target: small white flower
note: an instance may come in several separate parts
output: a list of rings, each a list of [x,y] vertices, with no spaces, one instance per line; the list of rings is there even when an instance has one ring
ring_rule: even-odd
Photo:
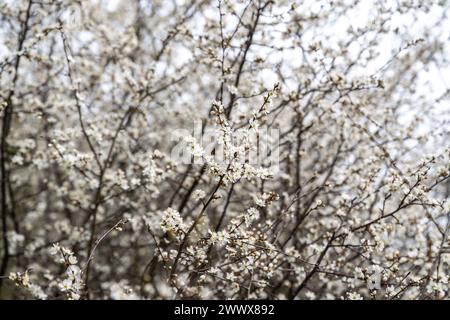
[[[24,162],[24,160],[22,156],[18,154],[14,155],[11,159],[11,162],[14,164],[18,165],[22,165]]]
[[[71,290],[73,282],[71,280],[67,279],[66,279],[62,281],[59,285],[60,288],[63,292]]]
[[[240,92],[238,90],[235,86],[231,85],[228,85],[228,89],[231,94],[236,95]]]
[[[15,281],[18,279],[18,274],[14,272],[10,272],[9,276],[8,277],[10,280]]]
[[[206,197],[206,193],[202,190],[200,189],[198,189],[193,192],[193,198],[196,200],[200,200]]]
[[[72,292],[70,296],[70,299],[73,300],[79,300],[80,298],[80,294],[73,292]]]
[[[78,262],[77,258],[73,255],[72,255],[68,257],[68,262],[73,265],[77,263]]]
[[[60,244],[54,243],[53,245],[48,251],[52,256],[56,255],[60,252],[61,248],[59,245]]]
[[[355,292],[349,292],[351,293],[347,293],[347,298],[350,300],[363,300],[363,298],[359,293]]]

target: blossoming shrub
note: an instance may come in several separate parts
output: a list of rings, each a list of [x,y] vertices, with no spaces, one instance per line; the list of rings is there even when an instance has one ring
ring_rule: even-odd
[[[450,209],[448,201],[450,188],[449,109],[448,65],[449,49],[449,8],[446,1],[272,1],[268,0],[104,1],[48,1],[23,0],[0,3],[1,205],[0,298],[69,299],[443,299],[449,298],[450,245],[449,241]]]

